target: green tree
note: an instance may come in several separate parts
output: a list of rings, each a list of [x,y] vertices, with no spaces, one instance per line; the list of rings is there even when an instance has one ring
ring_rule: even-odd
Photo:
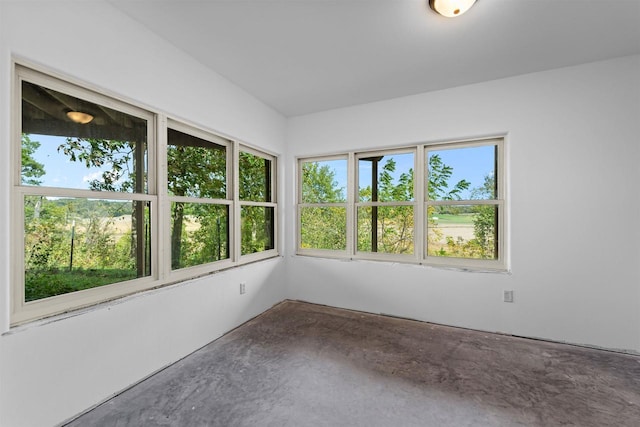
[[[42,143],[30,139],[30,135],[22,132],[21,139],[21,183],[29,185],[39,185],[43,182],[39,178],[45,175],[45,169],[43,164],[36,161],[33,156]]]
[[[273,207],[257,206],[242,206],[241,211],[241,255],[249,254],[274,248],[274,211]],[[272,180],[271,174],[272,168],[270,160],[247,152],[241,152],[239,158],[239,196],[241,201],[264,202],[272,202],[271,190]]]
[[[302,201],[305,203],[338,203],[346,201],[345,191],[345,187],[339,187],[338,183],[335,179],[335,173],[328,164],[321,165],[319,162],[304,162],[302,169]]]
[[[111,166],[102,172],[102,179],[94,179],[89,182],[90,189],[95,191],[142,192],[145,178],[144,168],[142,164],[136,165],[134,160],[136,144],[128,141],[86,138],[76,138],[68,137],[65,143],[58,146],[58,151],[68,156],[70,161],[84,163],[87,168]],[[139,172],[141,176],[136,180],[136,172]]]
[[[300,211],[301,231],[301,243],[303,248],[308,248],[332,250],[344,250],[346,246],[346,208],[337,206],[320,206],[316,207],[305,207]],[[316,162],[304,162],[302,169],[302,202],[307,203],[342,203],[346,201],[345,188],[340,186],[336,180],[334,171],[329,165]]]
[[[228,215],[222,216],[222,209],[213,209],[207,205],[198,206],[197,204],[177,202],[171,206],[171,248],[172,268],[176,269],[228,257],[228,233],[227,229]],[[211,145],[208,147],[183,144],[167,146],[168,191],[171,196],[184,196],[197,198],[226,199],[226,151],[224,147]],[[194,231],[188,231],[185,222],[190,216],[200,226]],[[217,226],[222,217],[224,223],[221,227]],[[211,226],[215,223],[216,227]]]
[[[470,187],[470,182],[463,179],[454,184],[452,188],[449,187],[449,181],[453,173],[453,167],[446,165],[438,154],[429,156],[428,165],[428,196],[429,200],[460,200],[462,192]]]
[[[67,137],[64,143],[59,146],[58,151],[69,157],[70,161],[83,163],[88,168],[103,168],[101,179],[94,179],[89,182],[90,189],[96,191],[129,192],[144,193],[146,185],[146,150],[144,142],[136,142],[106,139]],[[133,202],[131,216],[132,228],[135,232],[131,241],[131,256],[136,260],[137,276],[142,277],[150,274],[150,260],[147,255],[148,241],[148,232],[146,227],[148,212],[148,205],[143,202]]]
[[[373,206],[359,209],[358,218],[358,249],[362,251],[371,251],[400,254],[405,253],[412,253],[414,248],[413,242],[414,218],[413,206],[407,205],[388,205],[386,206]],[[397,165],[393,157],[389,157],[384,164],[378,177],[377,201],[386,202],[400,202],[414,200],[414,172],[412,168],[405,172],[401,173],[396,182],[394,178]],[[360,191],[360,200],[372,200],[373,189],[368,186]],[[373,237],[376,237],[377,245],[373,244]]]
[[[496,233],[495,232],[497,221],[497,213],[494,205],[473,205],[474,218],[473,218],[475,242],[479,250],[479,257],[485,259],[492,259],[497,257]],[[494,174],[489,174],[484,176],[484,181],[482,186],[472,190],[471,199],[494,199],[496,196],[496,186]]]

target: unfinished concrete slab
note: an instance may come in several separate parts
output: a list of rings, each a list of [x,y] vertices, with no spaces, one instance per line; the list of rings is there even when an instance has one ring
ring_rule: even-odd
[[[182,360],[71,422],[67,426],[506,426],[640,426],[640,357],[629,355],[448,327],[297,302],[286,301]]]

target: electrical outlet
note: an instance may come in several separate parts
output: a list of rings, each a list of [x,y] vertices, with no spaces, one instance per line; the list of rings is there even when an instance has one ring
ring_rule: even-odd
[[[240,294],[242,295],[246,293],[246,283],[244,282],[240,282],[239,289]]]
[[[506,302],[513,303],[514,301],[514,297],[513,290],[504,290],[503,293],[503,301]]]

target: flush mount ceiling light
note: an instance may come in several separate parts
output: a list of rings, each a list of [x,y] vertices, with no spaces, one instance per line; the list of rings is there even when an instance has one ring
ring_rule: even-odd
[[[443,16],[448,17],[456,17],[461,15],[471,8],[476,1],[477,0],[429,0],[429,4],[431,8],[436,12]]]
[[[65,114],[74,122],[80,124],[86,124],[90,122],[94,119],[94,116],[90,115],[90,114],[78,111],[70,111]]]

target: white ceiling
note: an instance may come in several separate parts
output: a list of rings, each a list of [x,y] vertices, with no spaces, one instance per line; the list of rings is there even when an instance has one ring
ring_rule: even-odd
[[[108,0],[111,4],[229,80],[287,116],[292,116],[452,87],[532,72],[640,53],[640,0],[479,0],[471,10],[458,18],[448,19],[432,13],[426,0]]]

